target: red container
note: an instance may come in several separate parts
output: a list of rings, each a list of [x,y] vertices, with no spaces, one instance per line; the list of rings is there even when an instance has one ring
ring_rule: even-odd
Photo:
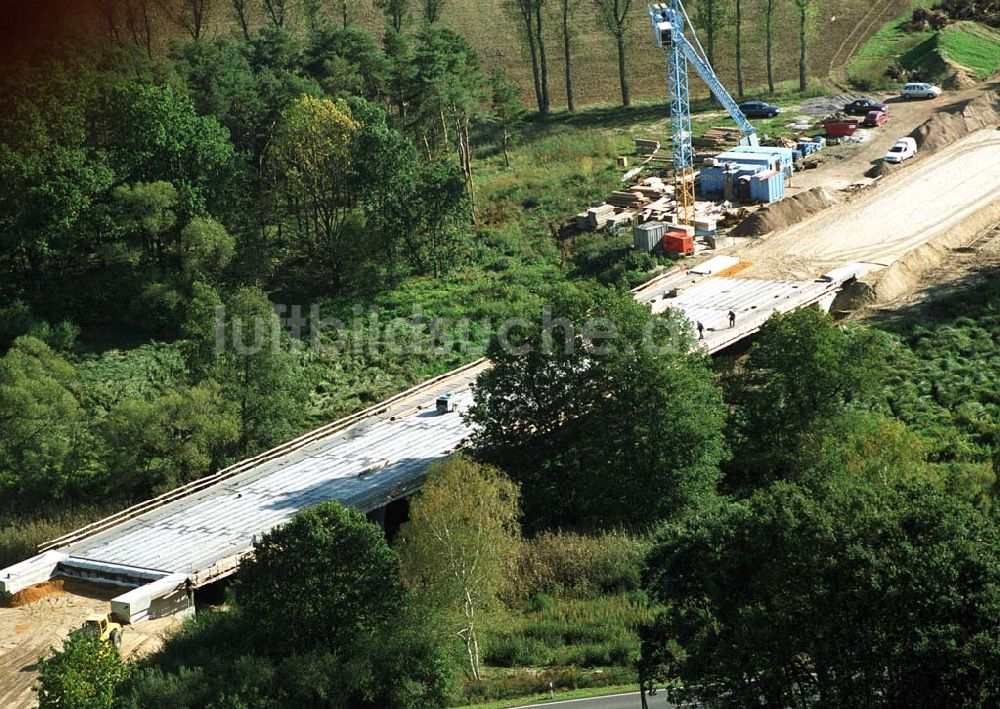
[[[694,254],[695,250],[694,245],[694,237],[683,231],[667,231],[663,237],[663,252],[686,255]]]
[[[844,137],[853,135],[859,125],[857,121],[849,122],[830,122],[824,123],[825,134],[830,137]]]

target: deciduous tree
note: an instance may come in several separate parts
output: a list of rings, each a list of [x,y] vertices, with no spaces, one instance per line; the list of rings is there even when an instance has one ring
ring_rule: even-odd
[[[518,487],[497,470],[480,465],[461,455],[430,467],[424,487],[411,505],[409,521],[402,527],[399,545],[404,579],[429,606],[445,611],[455,635],[463,640],[469,661],[470,673],[477,680],[481,679],[480,662],[480,640],[482,628],[488,628],[489,613],[497,607],[500,595],[510,583],[520,540]]]
[[[265,294],[257,288],[246,287],[237,291],[227,303],[223,345],[224,352],[218,360],[219,377],[228,398],[237,403],[240,422],[239,449],[245,453],[258,452],[290,436],[301,424],[307,394],[303,382],[298,358]]]
[[[539,321],[523,323],[493,340],[488,351],[495,366],[478,377],[470,420],[477,424],[472,442],[486,459],[501,465],[523,486],[527,525],[538,527],[604,527],[618,525],[642,528],[661,518],[682,516],[711,498],[720,475],[718,465],[724,454],[722,431],[725,416],[721,395],[703,357],[691,352],[691,341],[679,319],[671,315],[655,317],[629,297],[607,289],[588,296],[572,289],[551,300],[551,311]]]
[[[249,43],[251,39],[250,22],[250,13],[253,6],[252,0],[230,0],[230,6],[242,32],[244,40]]]
[[[902,481],[887,485],[844,479],[808,489],[782,482],[677,525],[662,529],[647,560],[644,578],[649,595],[663,606],[657,622],[643,631],[643,670],[664,679],[680,678],[684,688],[678,697],[713,706],[755,706],[809,707],[883,706],[888,707],[989,706],[1000,698],[1000,683],[993,668],[1000,662],[1000,587],[992,570],[1000,561],[1000,535],[994,522],[970,505],[921,481]]]
[[[841,328],[826,314],[811,308],[774,316],[766,322],[741,369],[728,381],[731,398],[734,405],[734,465],[741,477],[734,484],[754,486],[785,474],[802,435],[822,419],[839,415],[846,409],[869,407],[878,399],[891,352],[891,341],[887,336],[874,330],[855,326]]]
[[[564,77],[567,102],[567,111],[575,112],[575,105],[572,76],[572,41],[574,36],[573,19],[575,12],[579,5],[579,0],[561,0],[561,33],[563,42],[564,66]]]
[[[194,41],[200,41],[206,27],[206,23],[213,4],[213,0],[173,0],[171,4],[166,5],[168,14],[173,22],[181,29],[189,34]]]
[[[104,114],[101,129],[111,163],[122,182],[170,182],[177,189],[179,199],[178,214],[184,222],[191,215],[208,213],[232,188],[234,150],[227,131],[214,117],[198,116],[189,98],[171,86],[140,82],[130,82],[117,85],[111,92],[109,110]]]
[[[437,22],[440,18],[442,10],[446,6],[447,0],[423,0],[423,4],[424,16],[428,23],[433,24]]]
[[[220,386],[210,378],[193,387],[172,391],[152,400],[137,398],[126,399],[113,408],[101,422],[100,433],[104,440],[108,470],[115,477],[116,487],[121,492],[130,491],[139,496],[171,489],[179,485],[209,474],[218,469],[225,456],[234,450],[240,434],[240,422],[234,405],[223,398]]]
[[[497,67],[491,75],[491,105],[493,121],[501,131],[501,145],[506,168],[510,166],[508,147],[511,139],[512,132],[524,117],[525,110],[520,100],[520,89],[517,84],[508,80],[505,72],[501,67]]]
[[[630,95],[627,77],[626,60],[626,35],[632,21],[632,0],[593,0],[598,17],[604,29],[615,38],[617,49],[620,87],[623,106],[630,107]],[[712,3],[716,0],[708,0]]]
[[[728,9],[725,4],[728,0],[697,0],[694,11],[694,19],[703,34],[705,41],[704,49],[709,63],[715,65],[715,46],[718,35],[725,30],[728,17]]]
[[[807,46],[807,38],[811,28],[811,23],[817,11],[814,0],[794,0],[798,13],[799,27],[799,90],[805,92],[808,87]]]
[[[282,210],[291,220],[289,226],[308,255],[336,256],[337,241],[345,218],[353,203],[349,144],[357,126],[346,104],[304,96],[286,108],[271,145],[268,158],[273,192]]]
[[[8,499],[41,495],[49,499],[62,497],[71,493],[83,482],[88,459],[79,452],[87,445],[86,417],[80,403],[80,388],[73,367],[41,341],[31,337],[20,337],[0,360],[0,495]]]
[[[521,36],[527,48],[530,58],[532,68],[536,105],[541,116],[546,118],[550,111],[550,100],[548,91],[547,72],[547,65],[544,49],[544,41],[541,35],[542,31],[542,5],[545,0],[505,0],[505,6],[515,21],[521,24]]]
[[[404,23],[409,20],[410,12],[410,0],[375,0],[376,7],[383,12],[390,26],[397,32],[402,32]],[[428,18],[429,23],[435,21]]]
[[[302,652],[317,648],[348,649],[370,634],[388,630],[405,605],[406,595],[400,581],[398,560],[379,528],[357,511],[329,501],[297,513],[290,522],[264,534],[254,545],[253,554],[242,564],[237,576],[236,599],[242,613],[256,625],[254,632],[271,654]]]

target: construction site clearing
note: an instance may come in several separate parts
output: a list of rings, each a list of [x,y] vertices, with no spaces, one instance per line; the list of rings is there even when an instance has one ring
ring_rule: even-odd
[[[612,236],[632,232],[636,250],[684,256],[734,245],[732,230],[763,206],[780,201],[792,187],[796,174],[819,167],[823,161],[821,153],[828,145],[857,145],[869,139],[871,130],[882,130],[878,126],[866,130],[861,119],[835,111],[816,121],[802,115],[787,126],[798,129],[773,138],[764,135],[759,146],[746,145],[740,130],[734,127],[714,127],[689,142],[698,150],[694,155],[695,170],[689,178],[694,180],[696,197],[692,214],[684,224],[672,179],[672,159],[665,146],[656,140],[641,138],[634,139],[636,165],[622,176],[622,181],[630,184],[612,192],[604,201],[589,206],[558,228],[562,239],[577,233],[603,231]],[[861,175],[843,190],[853,193],[874,185],[880,178]],[[622,155],[618,164],[627,168],[630,159]],[[682,233],[690,237],[690,242],[678,238]]]

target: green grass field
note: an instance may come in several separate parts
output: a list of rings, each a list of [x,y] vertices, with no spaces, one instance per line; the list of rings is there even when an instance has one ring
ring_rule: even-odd
[[[900,83],[886,76],[886,69],[896,62],[913,76],[923,80],[935,82],[948,81],[957,68],[965,69],[971,79],[982,80],[996,73],[1000,66],[1000,31],[974,22],[957,22],[938,32],[933,31],[905,32],[901,26],[911,18],[911,10],[885,25],[862,45],[848,66],[848,79],[856,85],[866,89],[895,87]],[[913,7],[931,5],[927,0],[918,0]]]
[[[975,22],[960,22],[946,28],[940,37],[939,44],[940,51],[946,58],[970,71],[975,79],[982,80],[994,75],[1000,68],[1000,31]]]

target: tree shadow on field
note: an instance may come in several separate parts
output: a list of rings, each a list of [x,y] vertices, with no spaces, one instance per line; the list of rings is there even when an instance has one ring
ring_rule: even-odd
[[[657,102],[646,104],[639,104],[626,108],[620,105],[604,106],[590,108],[572,113],[565,111],[554,112],[544,119],[534,116],[528,119],[525,132],[537,130],[542,132],[554,126],[564,126],[580,128],[615,128],[628,127],[643,122],[652,122],[665,119],[670,115],[667,103]]]

